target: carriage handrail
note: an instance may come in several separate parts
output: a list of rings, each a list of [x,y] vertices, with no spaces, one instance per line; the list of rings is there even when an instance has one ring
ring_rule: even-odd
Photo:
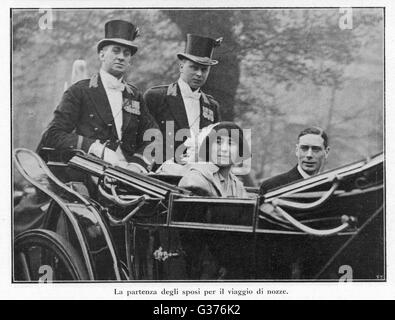
[[[110,214],[108,210],[105,210],[106,215],[109,220],[114,226],[125,225],[126,225],[129,221],[139,210],[144,204],[145,202],[145,198],[144,196],[140,196],[136,201],[137,205],[130,213],[123,218],[122,219],[118,219],[114,217]]]
[[[336,190],[339,185],[340,179],[336,176],[333,181],[333,185],[332,186],[328,191],[323,194],[321,198],[313,202],[309,203],[300,203],[279,198],[274,198],[274,199],[270,201],[274,206],[280,206],[298,210],[311,210],[316,208],[320,206],[328,200],[333,194]]]
[[[98,188],[98,189],[101,195],[105,197],[107,199],[122,207],[126,207],[139,204],[142,200],[146,201],[152,199],[146,195],[138,196],[128,196],[128,200],[123,200],[117,193],[115,189],[115,185],[111,185],[111,194],[110,194],[103,189],[99,183]]]
[[[122,219],[117,219],[111,215],[108,209],[104,211],[108,219],[113,226],[124,226],[125,238],[125,245],[127,264],[129,272],[129,277],[136,279],[136,272],[132,262],[131,239],[131,230],[130,232],[131,227],[129,222],[132,218],[140,209],[144,205],[146,200],[144,195],[136,199],[137,206],[127,215]]]
[[[145,201],[145,195],[143,195],[140,197],[136,199],[128,200],[122,200],[117,194],[115,189],[115,185],[112,185],[111,188],[112,194],[114,198],[117,203],[118,204],[122,206],[129,206],[134,205],[143,200],[139,200],[142,199]]]
[[[291,224],[296,228],[308,234],[316,236],[327,236],[336,234],[343,231],[348,228],[351,224],[355,222],[356,220],[355,218],[350,216],[344,215],[341,217],[342,223],[340,226],[331,229],[321,230],[315,229],[307,226],[297,220],[290,215],[284,210],[276,205],[275,209],[277,212]]]
[[[338,168],[332,170],[315,176],[288,184],[268,191],[264,196],[266,202],[270,202],[274,198],[279,197],[277,196],[285,197],[296,192],[302,192],[320,185],[324,183],[332,181],[334,175],[338,177],[338,178],[345,179],[355,174],[371,168],[379,164],[384,162],[384,157],[383,152],[371,158],[364,160]]]

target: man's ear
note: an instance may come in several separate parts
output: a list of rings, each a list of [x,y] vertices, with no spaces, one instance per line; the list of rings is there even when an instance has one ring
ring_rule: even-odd
[[[102,48],[99,53],[99,57],[100,61],[103,61],[104,57],[104,51]]]
[[[179,68],[180,74],[182,71],[184,66],[184,62],[185,61],[181,60],[179,62]]]
[[[325,150],[325,158],[327,158],[329,154],[330,149],[329,145]]]
[[[298,158],[299,148],[298,144],[297,143],[295,146],[295,154]]]

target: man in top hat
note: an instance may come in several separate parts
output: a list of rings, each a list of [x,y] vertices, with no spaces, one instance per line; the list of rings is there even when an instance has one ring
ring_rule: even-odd
[[[75,149],[81,149],[86,152],[97,156],[114,165],[126,164],[130,170],[142,172],[148,171],[152,165],[152,159],[148,159],[143,156],[143,149],[151,142],[143,142],[144,131],[151,128],[157,128],[156,122],[149,113],[142,98],[141,92],[125,78],[126,72],[131,62],[132,56],[136,53],[138,48],[133,42],[138,34],[138,29],[131,23],[120,20],[114,20],[105,23],[105,38],[99,41],[97,45],[97,50],[101,64],[100,71],[91,78],[79,81],[66,90],[59,105],[55,110],[53,119],[44,133],[39,148],[39,152],[42,147],[52,147],[60,150]]]
[[[157,163],[161,160],[163,162],[174,157],[176,162],[185,150],[183,143],[187,137],[192,135],[197,136],[201,128],[220,121],[219,106],[218,102],[211,96],[203,92],[201,88],[205,83],[210,72],[210,68],[219,62],[212,59],[214,48],[220,45],[222,38],[216,40],[209,38],[196,35],[188,34],[184,53],[178,53],[177,56],[180,61],[179,66],[180,76],[177,82],[168,85],[164,85],[151,88],[145,92],[144,99],[149,110],[155,119],[160,129],[163,139],[163,158],[156,161]]]

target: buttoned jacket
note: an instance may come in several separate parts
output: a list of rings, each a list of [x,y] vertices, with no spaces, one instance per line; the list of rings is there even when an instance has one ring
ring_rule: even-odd
[[[147,90],[144,95],[144,100],[149,111],[155,119],[162,133],[163,137],[164,154],[163,161],[170,159],[175,155],[173,154],[166,156],[166,147],[176,150],[186,139],[186,137],[176,137],[177,131],[181,129],[189,129],[188,119],[185,106],[178,83],[176,82],[169,85],[166,85],[154,87]],[[219,105],[217,101],[211,96],[202,92],[200,99],[200,120],[199,125],[200,129],[212,124],[220,121]]]
[[[120,146],[126,161],[135,162],[147,167],[149,159],[143,159],[144,148],[151,142],[143,140],[144,132],[149,129],[158,128],[154,119],[149,113],[146,107],[140,91],[130,83],[126,84],[125,89],[122,93],[123,99],[123,105],[122,138],[118,137],[110,104],[99,74],[95,74],[92,78],[79,81],[70,87],[64,94],[60,103],[55,110],[53,119],[44,133],[39,148],[44,146],[59,149],[80,149],[87,152],[92,144],[98,140],[114,151]]]

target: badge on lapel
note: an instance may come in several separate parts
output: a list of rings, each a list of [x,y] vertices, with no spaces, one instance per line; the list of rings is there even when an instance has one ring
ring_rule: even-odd
[[[203,117],[207,119],[212,122],[214,122],[214,114],[212,110],[204,106],[202,108],[203,113]]]
[[[140,102],[135,100],[130,100],[126,98],[124,99],[123,100],[123,109],[127,112],[132,114],[139,115],[141,114],[140,109]]]

